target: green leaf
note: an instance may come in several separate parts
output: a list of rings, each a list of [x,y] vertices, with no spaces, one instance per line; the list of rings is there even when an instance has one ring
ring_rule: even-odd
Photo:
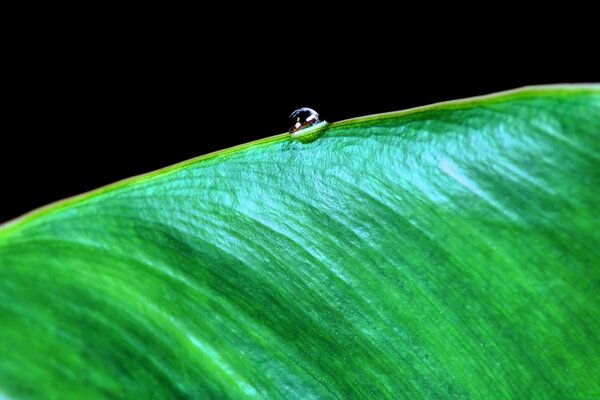
[[[591,399],[600,395],[600,85],[529,88],[502,94],[322,125],[303,137],[276,136],[192,160],[49,206],[0,228],[0,396],[20,398],[364,398],[501,399],[514,398]]]

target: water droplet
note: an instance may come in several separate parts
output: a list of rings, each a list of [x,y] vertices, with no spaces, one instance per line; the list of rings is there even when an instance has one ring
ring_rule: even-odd
[[[290,122],[289,133],[293,134],[294,133],[300,130],[317,124],[321,122],[319,118],[319,114],[314,110],[306,107],[302,107],[292,112],[289,118]]]

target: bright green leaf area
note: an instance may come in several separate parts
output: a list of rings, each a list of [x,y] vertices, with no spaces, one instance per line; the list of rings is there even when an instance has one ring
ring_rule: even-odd
[[[57,399],[114,398],[206,398],[539,399],[600,399],[600,85],[527,88],[502,94],[328,124],[301,138],[280,135],[208,155],[44,208],[0,228],[0,397]]]

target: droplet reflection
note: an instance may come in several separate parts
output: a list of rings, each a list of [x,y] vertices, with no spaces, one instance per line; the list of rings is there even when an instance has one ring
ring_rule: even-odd
[[[290,122],[289,133],[292,134],[300,130],[317,124],[321,122],[319,118],[319,114],[314,110],[306,107],[303,107],[296,110],[291,114],[289,118]]]

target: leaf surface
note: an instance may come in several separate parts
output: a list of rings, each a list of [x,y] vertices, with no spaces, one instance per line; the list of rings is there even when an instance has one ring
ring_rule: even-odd
[[[0,396],[19,398],[401,398],[414,399],[599,398],[600,386],[600,85],[539,87],[329,124],[299,139],[281,135],[211,154],[52,205],[0,227]]]

